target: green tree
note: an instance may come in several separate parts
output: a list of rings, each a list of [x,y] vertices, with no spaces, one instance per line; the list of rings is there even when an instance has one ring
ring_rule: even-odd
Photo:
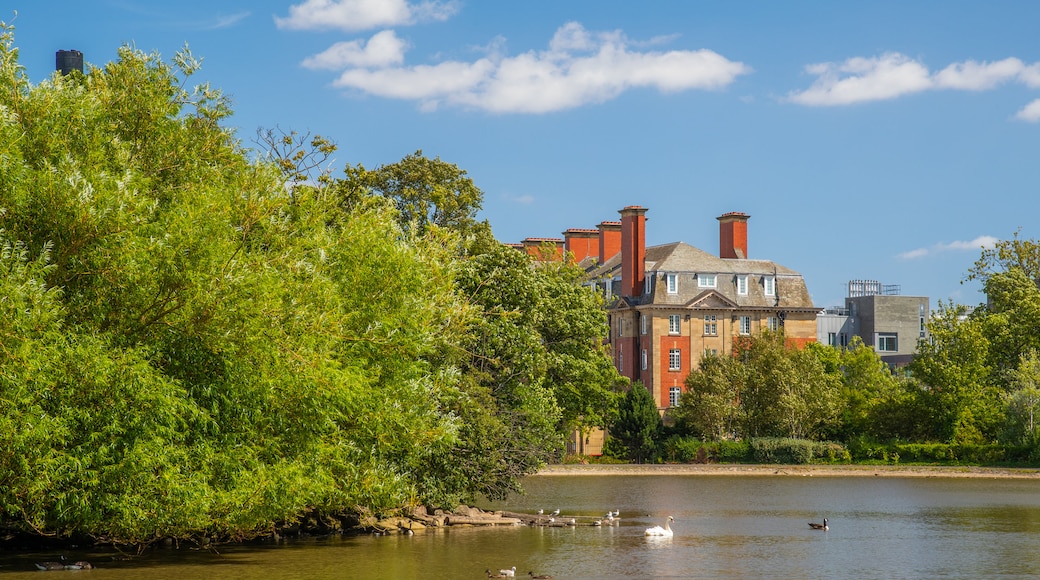
[[[476,224],[476,214],[482,208],[483,193],[458,165],[442,161],[438,158],[430,160],[419,150],[395,163],[368,170],[361,166],[348,166],[345,171],[346,176],[339,185],[345,203],[351,205],[359,203],[367,196],[376,195],[390,200],[395,204],[403,228],[421,233],[431,226],[451,229],[464,234],[469,233]]]
[[[0,424],[11,436],[0,441],[0,518],[17,529],[143,544],[164,537],[246,538],[310,511],[337,513],[366,506],[379,512],[417,501],[445,502],[466,492],[457,481],[425,478],[426,466],[454,456],[463,426],[452,406],[460,391],[457,350],[475,312],[456,290],[457,244],[450,235],[413,236],[401,230],[395,208],[371,203],[351,213],[316,189],[301,186],[288,193],[283,168],[253,157],[219,124],[231,114],[225,98],[207,86],[182,89],[198,64],[185,50],[168,63],[125,46],[114,63],[32,86],[17,63],[12,31],[5,26],[0,49],[0,148],[0,226],[6,231],[1,303],[15,308],[0,339]]]
[[[999,389],[994,386],[994,374],[989,362],[990,342],[984,331],[984,325],[977,319],[963,316],[963,308],[941,301],[937,313],[927,325],[931,340],[919,343],[918,352],[909,367],[913,376],[924,385],[923,399],[932,416],[929,436],[944,441],[962,443],[978,443],[992,440],[1002,420]]]
[[[747,379],[740,397],[744,434],[753,437],[815,437],[830,424],[840,412],[839,383],[833,375],[827,374],[821,362],[810,352],[788,347],[782,333],[766,333],[737,342],[735,358],[746,366]]]
[[[663,423],[652,396],[647,388],[640,382],[634,382],[619,404],[618,417],[610,429],[610,437],[619,440],[628,451],[630,459],[640,463],[655,460],[657,453],[657,446],[663,427]]]
[[[1014,444],[1037,445],[1039,429],[1037,414],[1040,409],[1040,358],[1035,350],[1031,350],[1023,355],[1018,367],[1011,372],[1011,383],[1012,387],[1008,401],[1008,421],[1005,439]]]
[[[985,286],[991,276],[997,273],[1009,271],[1014,268],[1019,270],[1036,285],[1040,285],[1040,243],[1034,240],[1020,239],[1019,232],[1015,232],[1012,239],[999,241],[991,248],[983,248],[980,257],[969,271],[966,281],[978,280]]]
[[[701,359],[699,369],[689,374],[685,381],[686,389],[680,398],[680,406],[670,411],[676,421],[693,427],[696,433],[707,440],[717,441],[733,436],[743,429],[738,423],[742,386],[745,382],[744,367],[732,357],[715,354],[709,354]]]

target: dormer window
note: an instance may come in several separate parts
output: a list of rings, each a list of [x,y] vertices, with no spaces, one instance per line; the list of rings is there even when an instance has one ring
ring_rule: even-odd
[[[771,276],[765,276],[762,278],[764,295],[767,296],[775,296],[776,292],[775,277]]]
[[[652,286],[653,274],[645,275],[644,282],[644,295],[648,295],[652,293]]]
[[[678,274],[670,273],[666,274],[667,292],[669,294],[678,294]]]
[[[737,294],[743,296],[748,295],[748,275],[737,275],[736,280]]]
[[[697,274],[698,286],[702,288],[715,288],[717,285],[717,278],[716,274]]]

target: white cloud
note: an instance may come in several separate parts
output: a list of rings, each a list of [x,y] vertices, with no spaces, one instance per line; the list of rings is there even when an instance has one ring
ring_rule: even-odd
[[[981,91],[991,89],[1005,82],[1015,79],[1025,69],[1025,65],[1018,58],[1010,58],[992,63],[980,63],[971,60],[960,63],[951,64],[935,75],[934,80],[937,88],[944,88]]]
[[[275,23],[280,28],[307,30],[338,29],[348,31],[368,30],[375,28],[408,25],[421,21],[436,21],[449,19],[457,10],[457,4],[454,0],[444,1],[430,0],[417,3],[410,3],[405,0],[306,0],[302,3],[290,6],[288,18],[275,17]]]
[[[545,51],[531,51],[511,57],[501,55],[496,50],[504,43],[494,42],[495,52],[473,62],[448,61],[435,65],[422,65],[371,70],[352,69],[345,72],[334,82],[336,86],[355,89],[377,96],[416,100],[425,111],[443,104],[468,107],[499,113],[546,113],[609,100],[630,89],[650,88],[665,92],[723,88],[751,70],[747,65],[729,60],[710,50],[655,52],[631,51],[626,38],[619,32],[593,33],[573,21],[558,29]]]
[[[1040,63],[1029,65],[1014,57],[994,62],[980,62],[969,60],[951,64],[933,74],[923,63],[898,53],[887,53],[879,57],[869,58],[851,58],[840,64],[820,63],[806,66],[806,72],[817,77],[811,87],[803,91],[788,94],[787,101],[810,106],[832,106],[891,99],[928,90],[965,90],[976,91],[989,90],[1008,82],[1018,82],[1031,87],[1040,87]]]
[[[1015,115],[1017,119],[1029,122],[1036,122],[1040,121],[1040,99],[1036,99],[1028,104]]]
[[[939,243],[927,248],[919,248],[902,253],[897,256],[901,259],[908,260],[921,258],[949,251],[977,251],[994,247],[999,239],[992,236],[983,235],[969,241],[956,241],[948,243]]]
[[[340,70],[350,67],[379,67],[395,65],[403,62],[406,43],[397,37],[393,30],[386,30],[373,35],[366,44],[359,40],[337,43],[321,53],[307,58],[301,63],[304,67],[315,69]]]
[[[788,101],[806,105],[843,105],[866,101],[884,100],[924,90],[930,87],[929,73],[926,67],[900,54],[889,53],[877,58],[851,58],[841,65],[830,63],[817,64],[806,67],[806,71],[819,77],[810,88],[802,92],[789,95]]]

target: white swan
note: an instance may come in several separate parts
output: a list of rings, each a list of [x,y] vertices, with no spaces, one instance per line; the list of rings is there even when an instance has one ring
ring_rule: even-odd
[[[645,536],[663,536],[670,537],[674,535],[670,527],[669,523],[675,519],[671,516],[668,517],[664,524],[664,527],[656,526],[646,529]]]
[[[510,569],[503,569],[499,570],[499,573],[506,577],[515,577],[515,575],[516,567],[514,566]]]

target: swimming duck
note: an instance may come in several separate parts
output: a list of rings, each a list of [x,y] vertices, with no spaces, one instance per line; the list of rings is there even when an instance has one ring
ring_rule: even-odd
[[[534,579],[545,580],[549,580],[553,579],[553,576],[549,575],[536,575],[532,572],[534,571],[529,571],[529,576]]]
[[[59,562],[47,561],[49,562],[35,563],[35,567],[39,570],[65,570],[65,563]]]
[[[65,564],[64,568],[69,570],[92,569],[94,568],[90,562],[86,561],[77,561],[70,564]]]
[[[824,518],[822,523],[815,523],[811,522],[807,524],[813,529],[827,531],[829,528],[828,523],[828,519]]]
[[[670,527],[670,522],[675,520],[672,516],[668,516],[663,527],[660,526],[656,526],[646,529],[645,534],[647,536],[663,536],[670,537],[674,535]]]
[[[497,579],[506,578],[505,574],[498,573],[496,574],[494,573],[489,569],[486,570],[487,578],[495,578]]]

